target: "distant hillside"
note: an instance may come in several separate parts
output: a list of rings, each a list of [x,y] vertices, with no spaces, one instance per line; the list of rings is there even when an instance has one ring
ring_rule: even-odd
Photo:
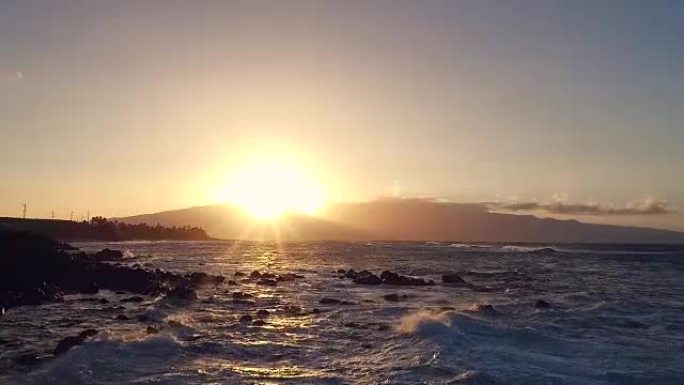
[[[269,224],[257,224],[236,207],[225,205],[204,206],[117,219],[126,223],[161,224],[167,226],[186,224],[203,227],[211,236],[228,239],[333,240],[388,240],[490,242],[619,243],[684,243],[684,233],[662,230],[581,223],[574,220],[541,219],[530,215],[491,213],[484,206],[477,204],[466,204],[418,199],[384,199],[376,201],[335,205],[327,211],[323,219],[301,215],[290,215],[283,219],[277,228]]]
[[[218,238],[227,239],[272,240],[296,241],[301,240],[346,240],[373,239],[372,232],[358,230],[353,226],[337,223],[324,219],[298,214],[291,214],[280,219],[277,226],[267,222],[258,222],[254,220],[238,208],[230,205],[212,205],[120,218],[116,220],[129,224],[148,223],[158,223],[165,226],[176,226],[182,224],[190,224],[202,227],[210,235]]]
[[[184,225],[171,227],[166,227],[153,223],[149,225],[145,224],[129,224],[106,220],[101,217],[95,217],[90,222],[84,221],[79,222],[63,220],[37,219],[28,219],[4,217],[0,217],[0,227],[6,227],[45,235],[53,239],[66,240],[92,240],[113,241],[136,240],[207,240],[211,239],[202,228]]]

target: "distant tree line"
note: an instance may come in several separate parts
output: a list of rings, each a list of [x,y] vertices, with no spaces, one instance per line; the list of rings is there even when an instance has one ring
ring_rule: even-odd
[[[166,227],[159,224],[152,226],[144,223],[136,224],[131,224],[110,220],[99,216],[93,218],[89,221],[76,221],[41,219],[0,218],[0,225],[22,230],[43,234],[55,239],[66,240],[94,240],[113,241],[136,240],[206,240],[211,239],[202,228],[188,226],[176,227]]]

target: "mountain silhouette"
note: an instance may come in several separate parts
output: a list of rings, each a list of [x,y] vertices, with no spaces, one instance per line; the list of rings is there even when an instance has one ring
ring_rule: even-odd
[[[160,224],[164,226],[201,226],[210,236],[226,239],[252,239],[294,241],[325,240],[360,240],[450,241],[471,242],[509,242],[608,243],[684,243],[684,233],[673,231],[643,228],[583,223],[575,220],[562,220],[536,217],[532,215],[519,215],[490,212],[485,206],[480,204],[445,202],[436,200],[412,198],[387,198],[367,202],[334,204],[319,217],[296,214],[285,215],[276,225],[266,222],[256,222],[236,206],[228,205],[211,205],[121,218],[117,220],[128,223]]]

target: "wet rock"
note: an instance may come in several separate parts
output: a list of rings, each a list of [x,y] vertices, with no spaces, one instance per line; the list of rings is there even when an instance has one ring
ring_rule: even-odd
[[[253,321],[253,317],[250,315],[243,315],[239,320],[240,323],[251,323]]]
[[[178,286],[173,289],[167,294],[167,298],[174,300],[181,300],[186,301],[197,300],[197,294],[195,290],[186,286]]]
[[[229,285],[233,285],[234,286],[239,284],[234,280],[228,280],[227,284]]]
[[[319,303],[328,305],[339,304],[341,303],[341,301],[337,299],[327,297],[323,297],[323,298],[319,300]]]
[[[116,291],[117,296],[118,295],[123,295],[127,293],[123,291],[122,291]]]
[[[293,315],[298,314],[300,314],[302,310],[301,307],[300,307],[296,305],[287,305],[283,307],[283,311],[287,314]]]
[[[421,278],[416,278],[397,274],[390,271],[382,271],[380,278],[383,284],[402,286],[423,286],[432,285],[435,283],[432,281],[427,281]]]
[[[83,331],[76,336],[68,336],[61,340],[53,351],[53,355],[59,355],[69,350],[74,346],[82,344],[86,339],[95,335],[99,332],[94,329],[88,329]]]
[[[367,329],[367,326],[354,322],[349,322],[344,324],[345,327],[357,329]]]
[[[266,286],[276,286],[278,282],[276,279],[263,278],[256,282],[257,285]]]
[[[251,272],[249,276],[251,277],[249,278],[261,278],[262,275],[261,274],[259,271],[255,270],[256,271]]]
[[[251,324],[254,326],[263,326],[267,325],[267,322],[263,320],[259,319],[257,320],[256,320]]]
[[[242,292],[238,291],[239,292],[234,292],[232,293],[232,297],[235,299],[246,299],[251,298],[254,296],[251,294]]]
[[[378,285],[382,283],[382,279],[371,272],[365,270],[363,271],[358,273],[354,279],[354,282],[358,284],[369,285]]]
[[[499,315],[499,312],[495,309],[493,305],[489,304],[479,304],[475,306],[475,311],[480,314],[488,316],[495,316]]]
[[[535,302],[535,308],[550,308],[552,307],[550,303],[542,299],[540,299]]]
[[[344,278],[356,279],[356,278],[358,274],[355,270],[351,269],[350,269],[344,274]]]
[[[117,250],[113,250],[106,248],[102,250],[92,255],[91,254],[91,259],[98,261],[119,261],[123,259],[123,253]]]
[[[269,316],[270,315],[269,311],[264,309],[261,309],[257,311],[257,317],[260,318],[264,318]]]
[[[156,327],[151,325],[146,327],[146,332],[148,335],[153,334],[157,334],[159,331],[160,330]]]
[[[193,272],[186,277],[189,279],[189,284],[193,286],[205,285],[214,284],[218,284],[222,283],[225,279],[225,277],[218,275],[210,275],[206,273],[202,272]]]
[[[109,302],[109,300],[105,298],[101,298],[99,301],[99,303],[104,304],[110,303]]]
[[[445,283],[459,285],[468,285],[468,283],[461,278],[458,274],[453,273],[450,273],[442,275],[442,281]]]
[[[405,300],[409,297],[406,295],[400,295],[396,294],[392,293],[394,294],[388,294],[383,296],[383,298],[387,301],[392,302],[396,302],[400,301]]]
[[[343,269],[339,269],[338,268],[337,273],[341,274],[345,274],[347,272]]]
[[[300,279],[304,278],[304,276],[292,273],[287,273],[277,277],[276,280],[280,282],[285,282],[292,281],[296,279]]]
[[[129,297],[121,299],[120,302],[125,303],[139,303],[144,301],[144,299],[142,297],[138,296],[131,296],[133,297]]]
[[[235,277],[242,277],[246,275],[245,273],[238,271],[237,270],[234,274]]]
[[[17,365],[28,366],[32,366],[37,364],[41,361],[40,360],[37,354],[33,353],[27,353],[19,356],[14,359],[14,361]]]

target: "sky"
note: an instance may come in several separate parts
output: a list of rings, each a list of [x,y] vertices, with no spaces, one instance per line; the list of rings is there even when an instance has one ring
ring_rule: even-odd
[[[684,118],[684,2],[678,1],[237,1],[5,1],[0,3],[0,215],[18,216],[25,202],[29,216],[62,217],[86,215],[123,216],[218,202],[221,189],[246,160],[277,155],[316,177],[331,201],[358,201],[382,196],[435,197],[461,202],[491,202],[508,209],[511,203],[535,203],[532,213],[593,221],[684,230]],[[569,207],[600,207],[593,211],[553,210],[559,203]]]

